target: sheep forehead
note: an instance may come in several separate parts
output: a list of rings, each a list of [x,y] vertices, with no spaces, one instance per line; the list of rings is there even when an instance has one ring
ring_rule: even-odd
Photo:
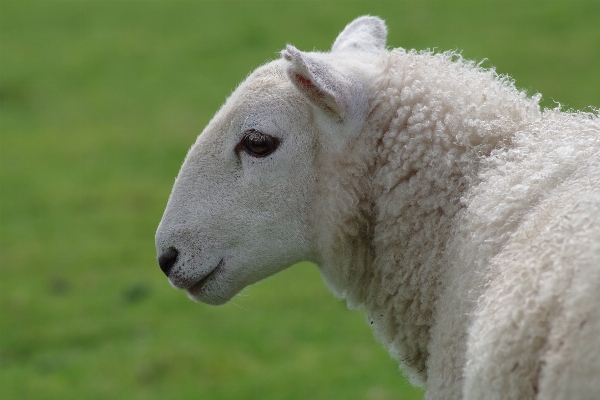
[[[282,62],[274,61],[258,68],[249,75],[240,85],[234,94],[237,94],[245,100],[257,96],[267,95],[273,92],[281,92],[287,85],[291,86],[283,68]]]
[[[260,128],[261,122],[267,120],[281,129],[286,130],[295,122],[306,122],[309,117],[309,104],[290,82],[284,70],[283,62],[278,60],[258,68],[246,78],[233,93],[219,113],[217,118],[228,124],[238,125],[248,128]],[[251,126],[256,122],[259,126]]]
[[[254,81],[259,80],[264,82],[275,81],[287,81],[288,79],[285,72],[285,65],[283,60],[274,60],[276,61],[269,62],[261,66],[256,69],[248,76],[247,81]]]

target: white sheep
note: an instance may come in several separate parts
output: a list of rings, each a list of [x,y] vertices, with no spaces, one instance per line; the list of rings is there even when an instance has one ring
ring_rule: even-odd
[[[244,287],[304,259],[316,263],[332,292],[347,301],[350,308],[362,307],[377,336],[415,384],[426,385],[428,399],[600,399],[600,125],[597,110],[589,113],[539,109],[539,96],[530,97],[515,88],[512,81],[454,54],[385,49],[387,30],[380,18],[360,17],[346,27],[328,53],[302,52],[289,45],[280,59],[260,67],[241,84],[207,126],[189,152],[176,181],[155,239],[160,265],[174,287],[186,290],[192,299],[212,304],[225,303]]]

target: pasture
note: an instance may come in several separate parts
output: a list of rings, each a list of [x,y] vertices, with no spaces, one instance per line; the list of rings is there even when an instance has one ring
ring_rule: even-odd
[[[518,87],[543,94],[542,105],[577,109],[600,105],[600,2],[594,1],[335,1],[1,1],[0,12],[0,397],[7,399],[193,399],[421,399],[423,392],[408,385],[397,365],[376,342],[361,312],[350,311],[327,291],[314,264],[302,263],[245,290],[229,304],[218,308],[195,304],[170,287],[155,261],[154,234],[179,168],[196,137],[238,83],[253,69],[272,58],[289,42],[302,50],[327,50],[347,22],[362,14],[378,15],[387,21],[390,47],[458,49],[465,55],[514,78]]]

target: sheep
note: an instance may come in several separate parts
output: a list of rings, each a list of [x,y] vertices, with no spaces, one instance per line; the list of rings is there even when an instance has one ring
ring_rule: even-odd
[[[233,92],[190,149],[178,175],[156,234],[157,261],[173,287],[186,290],[191,299],[210,304],[224,304],[243,288],[302,260],[314,261],[333,294],[345,300],[351,309],[362,308],[376,335],[414,385],[425,385],[427,399],[598,399],[600,394],[600,124],[597,110],[574,112],[539,108],[540,95],[528,96],[509,79],[451,52],[439,53],[401,49],[386,50],[387,28],[381,19],[364,15],[350,23],[336,39],[329,53],[303,52],[288,44],[281,58],[258,68]]]

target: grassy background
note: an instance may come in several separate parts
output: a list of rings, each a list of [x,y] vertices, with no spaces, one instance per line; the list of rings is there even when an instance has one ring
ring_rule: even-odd
[[[194,304],[169,286],[156,264],[153,237],[178,169],[190,145],[229,93],[253,69],[276,55],[289,42],[304,50],[327,50],[346,23],[360,14],[380,15],[388,21],[390,47],[461,49],[466,58],[489,59],[486,64],[514,77],[518,86],[544,95],[544,106],[554,106],[556,100],[570,108],[600,105],[600,1],[467,1],[463,2],[335,1],[0,1],[0,396],[5,399],[194,399],[365,399],[422,399],[422,390],[411,388],[383,349],[374,339],[360,312],[351,312],[327,292],[314,265],[300,264],[244,291],[230,304],[217,308]]]

